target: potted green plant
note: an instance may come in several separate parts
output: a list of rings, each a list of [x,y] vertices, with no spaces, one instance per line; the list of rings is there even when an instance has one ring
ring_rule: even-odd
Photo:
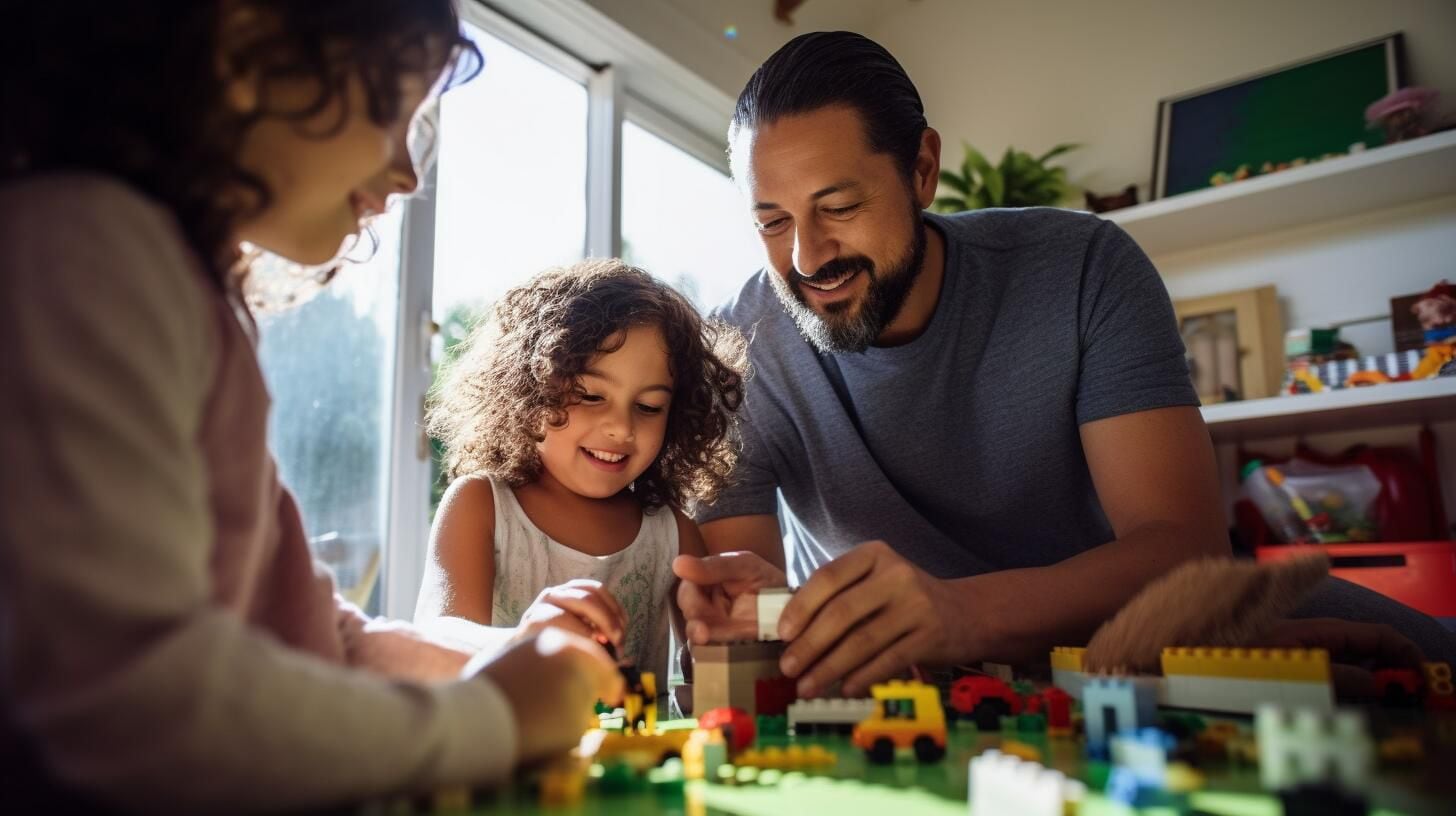
[[[1059,144],[1039,157],[1008,147],[998,165],[994,166],[973,146],[963,142],[966,154],[958,172],[942,169],[939,181],[954,194],[937,197],[932,205],[939,212],[950,212],[995,207],[1024,207],[1056,205],[1068,192],[1065,168],[1047,164],[1050,160],[1079,146],[1074,144]]]

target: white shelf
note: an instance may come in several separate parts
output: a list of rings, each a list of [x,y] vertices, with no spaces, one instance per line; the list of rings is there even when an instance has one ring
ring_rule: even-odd
[[[1292,169],[1176,196],[1104,214],[1105,218],[1120,224],[1149,255],[1156,256],[1456,193],[1456,131],[1444,132]]]
[[[1384,426],[1408,425],[1456,420],[1456,376],[1428,380],[1387,384],[1302,395],[1286,396],[1205,406],[1200,410],[1216,444],[1284,436],[1298,436]]]

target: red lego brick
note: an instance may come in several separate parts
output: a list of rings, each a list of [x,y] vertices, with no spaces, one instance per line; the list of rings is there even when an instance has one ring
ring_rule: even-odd
[[[797,699],[796,682],[793,678],[781,676],[770,678],[760,678],[755,680],[754,688],[755,714],[760,715],[774,716],[786,714],[788,706]]]

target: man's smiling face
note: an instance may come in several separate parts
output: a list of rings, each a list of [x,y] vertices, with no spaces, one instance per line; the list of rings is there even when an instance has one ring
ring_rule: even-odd
[[[823,352],[861,352],[875,341],[897,315],[923,265],[927,237],[918,200],[892,155],[870,150],[861,117],[854,109],[838,105],[788,116],[736,133],[733,146],[737,175],[748,196],[773,275],[774,290],[806,338]]]

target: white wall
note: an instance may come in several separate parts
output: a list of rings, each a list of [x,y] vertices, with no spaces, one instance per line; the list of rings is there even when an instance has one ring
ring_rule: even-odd
[[[868,33],[897,56],[920,89],[931,124],[946,137],[945,162],[959,161],[962,138],[997,156],[1009,144],[1035,153],[1062,141],[1086,145],[1065,161],[1075,182],[1105,194],[1137,182],[1145,200],[1151,173],[1157,100],[1230,80],[1398,31],[1405,32],[1410,80],[1441,90],[1440,110],[1456,113],[1456,3],[1449,0],[1109,0],[1091,3],[1050,0],[920,0],[910,4],[889,0],[893,10],[880,16]]]

